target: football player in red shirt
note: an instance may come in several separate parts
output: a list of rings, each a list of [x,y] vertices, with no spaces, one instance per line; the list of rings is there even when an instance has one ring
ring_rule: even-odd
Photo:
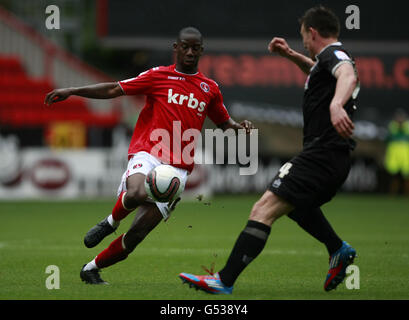
[[[118,82],[104,83],[82,87],[57,89],[47,94],[44,102],[48,105],[64,100],[73,95],[97,99],[109,99],[123,95],[146,94],[146,103],[138,118],[130,144],[128,154],[129,161],[127,170],[124,174],[118,192],[118,199],[110,215],[87,232],[83,243],[90,248],[95,246],[118,227],[120,221],[138,207],[138,212],[129,230],[117,238],[91,261],[83,266],[80,275],[84,282],[94,284],[105,284],[99,274],[100,269],[116,263],[126,258],[146,236],[162,219],[166,220],[180,198],[168,204],[150,201],[144,187],[145,176],[153,168],[162,163],[169,163],[178,169],[185,183],[188,175],[193,169],[193,162],[180,157],[181,151],[189,142],[179,138],[179,143],[174,143],[173,134],[175,128],[179,135],[190,129],[201,131],[206,115],[222,130],[233,129],[245,129],[248,134],[253,127],[251,122],[246,120],[239,124],[230,117],[223,103],[223,99],[217,84],[212,80],[204,76],[198,69],[198,63],[203,51],[203,42],[201,33],[195,28],[187,27],[180,31],[177,40],[173,45],[176,58],[176,64],[164,67],[156,67],[142,73],[134,78]],[[161,153],[152,152],[158,142],[151,138],[155,129],[166,130],[170,135],[169,144],[161,145]]]

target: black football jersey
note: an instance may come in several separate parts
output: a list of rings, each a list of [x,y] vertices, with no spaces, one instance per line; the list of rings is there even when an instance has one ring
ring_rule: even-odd
[[[303,108],[304,126],[303,130],[304,138],[304,148],[309,147],[321,147],[341,149],[354,149],[355,145],[355,141],[351,139],[345,139],[339,135],[331,123],[329,106],[334,96],[337,80],[334,75],[337,68],[344,63],[351,63],[357,75],[357,73],[353,59],[347,51],[342,46],[341,42],[336,42],[324,48],[316,57],[316,62],[312,68],[305,84],[303,102]],[[358,84],[349,100],[344,107],[351,119],[356,108],[356,98],[359,91],[359,81]]]

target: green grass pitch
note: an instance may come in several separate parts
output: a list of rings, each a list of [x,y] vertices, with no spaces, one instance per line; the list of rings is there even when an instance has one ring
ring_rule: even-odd
[[[267,245],[259,257],[243,272],[230,296],[215,296],[191,289],[177,277],[180,272],[203,274],[202,264],[208,268],[214,263],[216,271],[223,267],[237,237],[244,227],[253,204],[259,196],[220,196],[200,201],[180,203],[168,222],[160,224],[135,250],[127,259],[102,271],[101,277],[109,282],[110,286],[93,286],[84,284],[79,277],[81,267],[107,246],[116,236],[111,235],[95,248],[87,249],[83,244],[83,237],[87,230],[107,215],[114,204],[113,200],[91,201],[87,200],[58,202],[32,201],[13,201],[0,202],[0,299],[99,299],[176,300],[233,299],[237,300],[316,299],[346,299],[350,300],[385,299],[409,299],[409,199],[401,197],[375,196],[354,196],[341,194],[323,208],[327,217],[339,235],[357,249],[358,256],[354,264],[359,267],[360,289],[347,289],[344,282],[334,291],[327,293],[322,289],[328,266],[328,257],[325,247],[307,234],[285,216],[274,224]],[[46,267],[54,264],[60,269],[60,289],[46,289]],[[117,237],[127,230],[133,217],[132,213],[122,223],[117,232]]]

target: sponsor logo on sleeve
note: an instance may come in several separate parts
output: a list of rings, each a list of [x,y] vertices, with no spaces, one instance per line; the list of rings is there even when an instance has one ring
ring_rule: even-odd
[[[210,91],[210,88],[208,84],[204,82],[201,82],[200,86],[203,91],[207,93],[208,92]]]
[[[336,50],[335,52],[334,50],[334,53],[337,57],[339,60],[350,60],[350,58],[346,53],[342,51]]]

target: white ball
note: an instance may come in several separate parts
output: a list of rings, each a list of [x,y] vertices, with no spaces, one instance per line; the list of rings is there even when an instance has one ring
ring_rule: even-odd
[[[147,193],[149,197],[158,202],[169,202],[177,198],[183,191],[185,187],[181,176],[175,167],[168,165],[159,165],[150,171],[147,175],[145,179],[145,188]]]

